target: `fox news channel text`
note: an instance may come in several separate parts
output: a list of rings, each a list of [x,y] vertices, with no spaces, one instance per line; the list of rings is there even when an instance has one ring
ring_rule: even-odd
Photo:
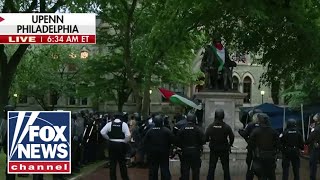
[[[96,15],[87,13],[67,13],[63,14],[43,13],[2,13],[0,16],[0,44],[96,44]]]
[[[71,113],[67,111],[58,111],[54,112],[50,111],[34,111],[30,112],[26,111],[11,111],[8,116],[8,147],[7,151],[8,169],[8,174],[18,174],[22,173],[33,174],[71,174]]]

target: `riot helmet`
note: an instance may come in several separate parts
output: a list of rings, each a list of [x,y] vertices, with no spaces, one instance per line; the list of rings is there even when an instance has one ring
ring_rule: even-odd
[[[264,113],[259,113],[257,116],[259,124],[267,126],[271,126],[270,119],[268,115]]]
[[[119,112],[117,114],[116,112],[113,116],[114,120],[117,119],[122,120],[123,118],[123,113]]]
[[[215,120],[219,121],[223,121],[223,120],[225,116],[225,114],[223,109],[217,109],[215,112]]]
[[[162,127],[164,123],[163,120],[162,116],[161,115],[157,115],[153,118],[153,122],[156,127]]]
[[[188,113],[187,118],[186,118],[188,122],[195,123],[197,122],[197,118],[195,114],[191,113]]]
[[[287,128],[295,128],[297,125],[297,123],[295,119],[289,119],[287,123]]]

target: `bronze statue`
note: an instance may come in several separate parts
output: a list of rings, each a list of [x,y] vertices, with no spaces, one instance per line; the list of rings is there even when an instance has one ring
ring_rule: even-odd
[[[232,90],[232,75],[233,67],[236,67],[237,65],[235,62],[230,59],[227,49],[223,47],[221,43],[221,39],[219,35],[215,35],[212,40],[212,44],[206,46],[204,55],[202,59],[201,66],[200,68],[203,73],[205,73],[205,89],[222,90],[227,91]]]

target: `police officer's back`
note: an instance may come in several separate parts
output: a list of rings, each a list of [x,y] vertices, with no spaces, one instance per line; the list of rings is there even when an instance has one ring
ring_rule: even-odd
[[[118,162],[119,164],[121,175],[123,180],[129,180],[128,173],[127,175],[126,159],[125,159],[127,151],[127,143],[129,142],[131,134],[130,133],[128,125],[125,122],[121,121],[122,117],[122,113],[119,113],[114,115],[114,119],[113,121],[106,124],[100,132],[103,137],[108,140],[109,140],[109,147],[110,169],[110,180],[116,180],[116,167]]]
[[[276,179],[275,178],[276,159],[277,151],[279,147],[279,136],[277,132],[273,129],[272,128],[270,123],[269,118],[266,114],[261,113],[257,115],[259,121],[260,127],[256,128],[252,133],[249,139],[249,148],[253,149],[254,153],[253,168],[255,172],[259,179],[262,178],[266,178],[272,180]]]
[[[282,146],[281,151],[282,149],[282,158],[283,176],[283,180],[288,180],[289,174],[289,170],[290,162],[291,162],[293,170],[294,176],[294,180],[299,180],[300,156],[300,150],[303,150],[304,146],[303,138],[302,134],[298,131],[296,121],[293,119],[289,119],[287,123],[287,127],[284,132],[280,135],[280,141]]]
[[[200,128],[196,124],[197,119],[196,115],[192,114],[188,114],[187,118],[188,124],[179,131],[177,137],[177,145],[182,149],[181,168],[182,175],[181,180],[189,180],[189,173],[190,169],[192,170],[192,174],[193,180],[199,180],[200,176],[201,159],[200,159],[202,147],[204,143],[204,134]]]
[[[309,163],[310,165],[310,180],[316,180],[317,168],[318,161],[320,157],[320,115],[318,112],[313,118],[313,119],[315,123],[315,127],[313,128],[312,129],[308,139],[307,138],[306,144],[309,145],[310,153]]]
[[[219,157],[224,171],[224,179],[226,180],[230,180],[229,159],[229,155],[232,144],[233,146],[234,138],[234,134],[230,126],[224,122],[223,121],[225,115],[223,110],[218,108],[215,112],[215,119],[213,123],[209,125],[209,126],[206,131],[205,136],[206,141],[209,141],[210,153],[210,159],[209,166],[208,179],[214,179],[215,170]]]
[[[174,142],[174,137],[171,131],[167,128],[163,126],[163,120],[161,115],[158,115],[153,118],[153,122],[155,125],[155,127],[152,127],[146,134],[144,139],[144,143],[146,151],[148,156],[148,160],[150,161],[149,180],[157,180],[158,178],[158,169],[160,165],[161,171],[161,179],[165,180],[169,180],[171,179],[171,175],[169,169],[169,153],[171,144]]]
[[[177,121],[173,129],[173,132],[176,136],[178,132],[178,131],[184,127],[188,124],[187,119],[183,116],[180,117],[176,119],[179,119],[178,123]]]
[[[249,138],[251,134],[255,128],[259,127],[258,119],[257,116],[259,111],[255,110],[256,113],[252,115],[252,118],[250,115],[250,121],[246,126],[244,129],[241,129],[238,131],[241,136],[248,142]],[[251,167],[253,160],[253,150],[248,147],[250,146],[247,146],[247,155],[246,159],[247,169],[246,176],[246,180],[253,180],[254,178],[254,172],[253,172]]]

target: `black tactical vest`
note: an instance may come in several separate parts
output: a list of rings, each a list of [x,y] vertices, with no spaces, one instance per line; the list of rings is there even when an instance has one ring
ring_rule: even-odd
[[[122,123],[124,122],[120,121],[122,122],[115,122],[113,121],[111,125],[111,131],[109,132],[108,133],[109,138],[112,139],[123,139],[125,138],[125,134],[122,131]]]

